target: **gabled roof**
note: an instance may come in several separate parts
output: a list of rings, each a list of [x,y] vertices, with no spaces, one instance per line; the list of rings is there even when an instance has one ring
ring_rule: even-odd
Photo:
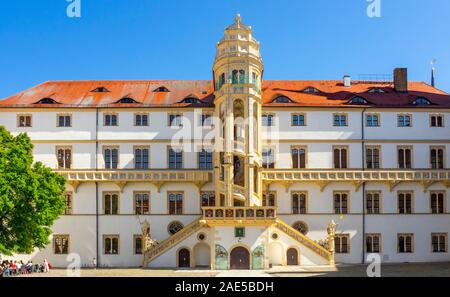
[[[196,97],[204,103],[196,104],[196,107],[214,107],[214,90],[212,81],[204,80],[122,80],[120,81],[50,81],[36,86],[0,101],[0,107],[136,107],[138,104],[117,104],[118,100],[125,97],[129,97],[141,103],[137,106],[162,107],[188,107],[193,105],[188,103],[179,103],[186,97]],[[354,107],[356,104],[347,104],[350,99],[356,96],[360,96],[370,102],[364,107],[416,107],[411,103],[419,97],[424,97],[433,103],[429,106],[419,106],[423,108],[429,108],[450,107],[450,95],[423,82],[408,82],[408,93],[400,93],[395,91],[392,83],[375,83],[354,81],[350,87],[345,87],[340,80],[287,80],[283,81],[279,80],[266,81],[262,82],[262,97],[264,106],[297,107]],[[293,102],[287,103],[274,103],[274,99],[280,96],[286,96]],[[44,98],[51,98],[60,104],[35,104]],[[303,90],[308,87],[313,87],[318,89],[321,93],[304,93]],[[382,88],[386,93],[371,93],[367,91],[376,87]],[[98,87],[104,87],[110,92],[91,92]],[[153,92],[160,87],[168,88],[169,92]]]

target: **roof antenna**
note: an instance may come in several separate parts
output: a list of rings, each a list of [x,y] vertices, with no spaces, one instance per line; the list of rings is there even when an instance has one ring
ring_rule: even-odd
[[[431,86],[434,87],[435,87],[435,69],[436,59],[432,59],[430,63],[431,65]]]

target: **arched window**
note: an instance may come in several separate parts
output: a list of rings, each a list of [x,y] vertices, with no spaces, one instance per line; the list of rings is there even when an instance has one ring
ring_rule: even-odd
[[[200,99],[193,95],[190,95],[188,96],[181,101],[180,103],[193,104],[201,104],[204,102],[200,100]]]
[[[304,93],[312,94],[319,93],[321,92],[316,88],[314,87],[308,87],[304,89],[301,91]]]
[[[365,99],[361,97],[357,96],[355,97],[354,97],[347,102],[347,104],[368,104],[368,101]]]
[[[374,88],[372,88],[367,92],[370,93],[385,93],[387,92],[382,89],[377,87]]]
[[[49,98],[44,98],[40,100],[35,103],[36,104],[60,104],[54,100],[55,99]]]
[[[285,96],[279,96],[273,100],[272,103],[292,103],[292,100],[289,98]]]
[[[170,92],[170,90],[163,86],[159,87],[152,91],[155,92]]]
[[[131,104],[140,103],[138,102],[137,101],[133,99],[128,97],[125,97],[121,99],[116,102],[116,103],[123,104]]]
[[[243,70],[233,70],[232,73],[232,83],[235,84],[245,84],[246,82],[245,71]]]
[[[103,87],[99,87],[95,89],[90,92],[96,92],[101,93],[106,92],[110,92],[107,88]]]
[[[432,103],[426,98],[423,97],[419,97],[415,99],[412,104],[415,105],[429,105]]]
[[[306,223],[301,221],[297,221],[291,226],[295,229],[304,235],[306,235],[307,234],[309,229]]]

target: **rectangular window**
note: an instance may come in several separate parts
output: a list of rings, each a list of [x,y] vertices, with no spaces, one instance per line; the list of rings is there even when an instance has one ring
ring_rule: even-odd
[[[348,115],[346,114],[333,114],[333,126],[338,127],[344,126],[348,126]]]
[[[397,117],[398,123],[398,127],[412,127],[412,115],[408,114],[399,114]]]
[[[105,169],[116,169],[118,168],[119,154],[119,148],[117,147],[104,147],[103,152],[105,165]]]
[[[21,114],[17,115],[17,126],[20,127],[32,127],[32,116],[30,115],[26,115]]]
[[[366,167],[370,169],[379,169],[380,167],[380,147],[378,146],[367,146],[366,149]]]
[[[447,233],[432,233],[431,236],[432,252],[435,253],[446,253],[447,251]]]
[[[142,254],[142,250],[143,246],[142,237],[141,235],[134,235],[133,238],[134,254],[138,255]]]
[[[275,164],[274,156],[274,152],[272,148],[263,148],[262,155],[263,168],[274,168],[274,162]]]
[[[414,249],[414,235],[412,234],[398,234],[398,253],[413,253]]]
[[[64,196],[65,196],[65,209],[64,214],[67,215],[71,215],[72,213],[72,208],[73,194],[70,192],[66,192]]]
[[[341,254],[345,254],[349,253],[350,247],[350,238],[349,234],[340,234],[335,236],[335,252]]]
[[[398,213],[401,214],[410,214],[412,213],[413,203],[413,193],[411,192],[398,192]]]
[[[206,170],[211,170],[213,167],[213,155],[212,151],[204,149],[202,149],[198,154],[198,158],[199,166],[198,164],[199,169]]]
[[[182,114],[169,114],[169,121],[168,125],[172,127],[178,127],[182,126]]]
[[[263,114],[262,117],[262,126],[274,126],[274,115],[272,114]]]
[[[57,147],[56,149],[57,153],[57,157],[58,169],[70,169],[71,167],[72,155],[72,151],[71,147]]]
[[[348,168],[348,147],[346,146],[334,146],[333,149],[333,154],[334,168],[339,169],[343,169]]]
[[[370,113],[366,115],[366,126],[369,127],[379,127],[380,125],[380,114]]]
[[[379,234],[366,234],[366,241],[365,239],[366,247],[366,252],[369,253],[380,253],[381,251],[381,235]]]
[[[135,192],[134,195],[135,215],[142,215],[149,214],[150,206],[150,193],[148,192]]]
[[[307,193],[305,192],[294,192],[291,194],[292,200],[292,213],[295,214],[306,214],[307,212]]]
[[[379,214],[380,212],[380,197],[381,193],[379,192],[371,192],[371,191],[366,193],[366,213],[369,214]]]
[[[445,192],[431,192],[430,195],[430,201],[431,213],[436,214],[441,214],[445,213]]]
[[[148,169],[149,167],[149,161],[150,147],[146,146],[136,146],[138,147],[134,147],[134,161],[135,169]]]
[[[294,126],[306,126],[306,115],[302,113],[295,113],[291,115],[291,125]]]
[[[119,197],[118,193],[104,193],[103,196],[104,214],[107,215],[117,215],[119,212]]]
[[[169,192],[168,195],[168,202],[169,214],[174,215],[179,215],[183,214],[183,198],[184,194],[181,192]]]
[[[169,169],[182,169],[183,167],[183,153],[182,149],[169,147],[168,156]]]
[[[215,192],[202,192],[200,193],[201,199],[201,206],[204,207],[214,207],[216,206],[215,197]]]
[[[436,115],[432,114],[434,115],[430,115],[430,126],[433,127],[444,127],[444,119],[443,115]]]
[[[430,162],[431,168],[436,169],[443,169],[444,167],[444,161],[445,151],[445,147],[430,147]]]
[[[264,193],[262,199],[262,206],[265,207],[275,207],[276,205],[276,192],[267,192],[269,193]]]
[[[118,115],[113,113],[105,113],[104,116],[104,126],[118,126]]]
[[[203,114],[200,116],[200,120],[201,126],[205,127],[209,127],[212,126],[212,115],[210,114]]]
[[[146,113],[138,113],[134,114],[134,122],[135,126],[139,126],[143,127],[145,126],[149,126],[149,115]]]
[[[54,254],[68,254],[69,252],[69,235],[54,235],[53,238],[53,240]]]
[[[291,147],[292,169],[293,168],[306,168],[306,148],[304,147]]]
[[[71,118],[72,118],[70,114],[58,114],[57,117],[57,127],[71,127]]]
[[[104,235],[103,239],[104,253],[106,255],[118,255],[119,253],[119,235]]]
[[[334,208],[335,214],[347,214],[349,209],[349,193],[347,192],[335,192],[334,195]]]
[[[408,169],[412,168],[412,147],[398,147],[398,164],[399,168],[404,169]]]

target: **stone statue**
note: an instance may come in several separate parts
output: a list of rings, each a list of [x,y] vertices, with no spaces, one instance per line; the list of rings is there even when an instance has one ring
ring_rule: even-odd
[[[328,225],[327,228],[327,235],[328,233],[327,239],[328,245],[328,249],[332,254],[332,264],[334,264],[335,243],[335,239],[336,229],[337,224],[332,220]]]
[[[151,238],[150,227],[150,223],[146,220],[141,224],[142,236],[142,252],[144,257],[143,260],[143,268],[145,268],[148,264],[148,257],[147,252],[153,247],[159,244],[159,243]]]

